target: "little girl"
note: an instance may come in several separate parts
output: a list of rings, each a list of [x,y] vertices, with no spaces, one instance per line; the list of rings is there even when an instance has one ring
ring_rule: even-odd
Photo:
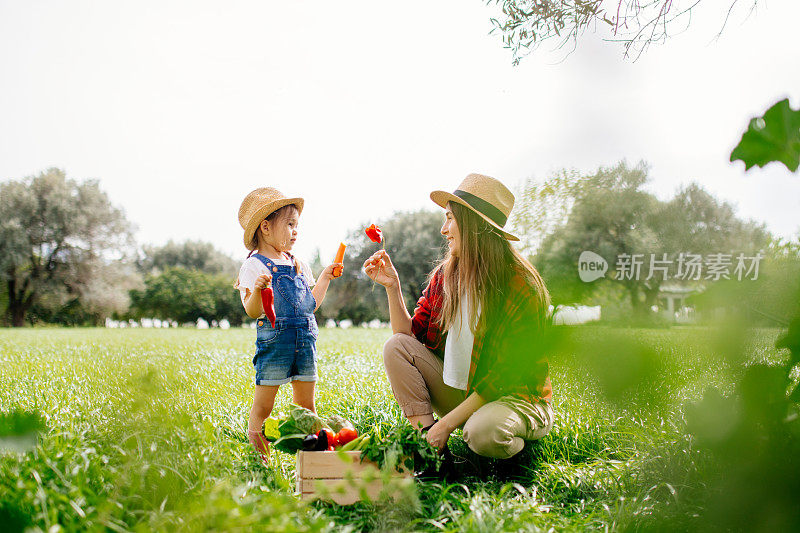
[[[239,290],[246,313],[252,318],[257,318],[256,354],[253,359],[256,373],[254,398],[248,424],[248,439],[259,452],[267,454],[267,442],[260,431],[263,422],[271,413],[279,386],[291,382],[294,403],[315,412],[314,389],[317,378],[315,344],[318,333],[314,312],[323,301],[335,267],[343,265],[339,263],[326,266],[316,283],[308,265],[295,259],[290,252],[296,240],[298,223],[304,204],[303,198],[287,198],[274,188],[259,188],[248,194],[241,204],[238,215],[240,224],[244,230],[244,244],[251,252],[241,267],[236,286]],[[274,328],[265,317],[260,290],[273,286],[276,321]]]

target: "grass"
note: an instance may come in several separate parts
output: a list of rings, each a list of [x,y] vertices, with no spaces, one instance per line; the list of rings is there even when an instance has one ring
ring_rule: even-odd
[[[34,452],[0,456],[0,521],[10,529],[147,531],[168,530],[363,531],[533,531],[658,529],[659,517],[670,517],[672,525],[689,524],[703,502],[702,472],[711,458],[695,451],[683,428],[683,403],[699,398],[709,385],[730,391],[737,371],[720,355],[723,338],[708,328],[679,328],[652,330],[584,327],[573,330],[551,361],[557,421],[552,432],[539,442],[531,443],[510,463],[482,459],[468,452],[457,431],[450,443],[452,450],[469,461],[453,481],[416,483],[416,493],[395,504],[356,504],[347,508],[325,503],[303,504],[293,496],[294,457],[274,452],[265,467],[250,449],[244,432],[252,395],[252,355],[254,332],[247,330],[38,329],[0,330],[0,411],[39,410],[47,425]],[[403,422],[384,375],[380,353],[388,330],[322,330],[319,340],[318,412],[343,414],[361,430]],[[744,358],[772,362],[780,357],[773,347],[777,330],[758,330],[748,335]],[[290,402],[290,389],[284,386],[278,396],[278,409]]]

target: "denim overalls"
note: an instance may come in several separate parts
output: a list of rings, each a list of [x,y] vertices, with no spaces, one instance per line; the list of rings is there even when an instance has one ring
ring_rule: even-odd
[[[274,329],[265,317],[259,318],[257,324],[256,354],[253,359],[256,372],[255,385],[281,385],[294,380],[303,381],[317,381],[315,344],[318,334],[318,329],[314,315],[316,304],[305,277],[298,273],[292,257],[293,265],[277,265],[271,260],[259,254],[253,254],[269,269],[272,279],[276,320]]]

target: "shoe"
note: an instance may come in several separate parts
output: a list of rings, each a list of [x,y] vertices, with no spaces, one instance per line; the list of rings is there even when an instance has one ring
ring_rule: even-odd
[[[414,471],[414,477],[422,481],[433,481],[435,480],[446,481],[454,478],[456,473],[454,457],[446,445],[441,455],[442,462],[438,468],[434,465],[430,465],[418,471]],[[417,462],[417,457],[414,462]]]

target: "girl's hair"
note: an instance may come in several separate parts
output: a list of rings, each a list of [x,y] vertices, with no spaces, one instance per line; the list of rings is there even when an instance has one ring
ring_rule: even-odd
[[[289,204],[270,213],[265,219],[266,220],[272,222],[287,218],[293,214],[299,213],[298,207],[294,204]],[[258,238],[261,230],[259,225],[254,233],[251,242],[251,250],[255,250],[258,249]]]
[[[429,276],[429,282],[440,268],[443,276],[443,305],[437,322],[444,332],[452,325],[458,312],[461,298],[469,298],[471,306],[470,324],[474,333],[477,326],[478,304],[483,315],[489,318],[500,317],[511,279],[516,274],[522,275],[535,291],[541,313],[539,319],[545,321],[550,301],[549,294],[539,273],[510,243],[482,218],[469,209],[455,202],[450,202],[449,207],[452,212],[460,234],[460,243],[456,256],[448,252]],[[487,321],[482,321],[484,329],[488,326]]]

